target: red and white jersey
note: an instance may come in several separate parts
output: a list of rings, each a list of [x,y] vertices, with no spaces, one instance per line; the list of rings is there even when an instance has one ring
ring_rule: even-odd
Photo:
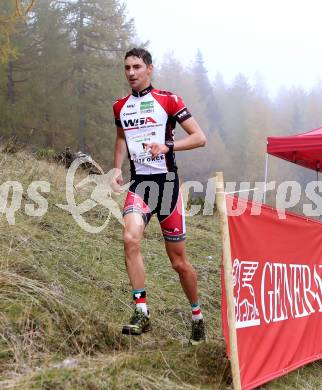
[[[152,159],[151,153],[145,149],[145,144],[150,143],[156,143],[165,144],[165,141],[174,141],[175,128],[176,122],[181,123],[192,116],[180,97],[170,92],[157,90],[151,86],[139,92],[132,91],[132,94],[120,99],[115,102],[113,107],[116,126],[123,128],[125,135],[126,141],[131,167],[131,173],[132,177],[138,174],[148,175],[152,174],[172,172],[176,172],[177,168],[175,160],[175,154],[171,152],[159,155]]]

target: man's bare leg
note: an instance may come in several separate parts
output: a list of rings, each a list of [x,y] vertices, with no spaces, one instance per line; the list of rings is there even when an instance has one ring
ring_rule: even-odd
[[[123,234],[125,257],[127,271],[129,279],[133,289],[132,293],[136,306],[136,308],[129,322],[123,326],[122,331],[123,334],[132,335],[139,335],[150,330],[151,329],[151,325],[146,302],[145,279],[145,271],[143,259],[140,248],[140,244],[143,237],[144,227],[144,222],[142,216],[137,213],[129,213],[124,218],[125,225],[124,227]]]
[[[137,213],[128,213],[124,218],[125,225],[123,231],[124,249],[126,266],[129,279],[133,290],[142,289],[145,285],[145,271],[143,259],[141,252],[140,246],[144,231],[144,223],[143,219],[141,215]]]
[[[186,253],[185,241],[177,242],[173,242],[165,241],[165,247],[173,268],[179,275],[181,285],[191,305],[192,311],[192,329],[189,343],[193,345],[197,345],[205,341],[205,330],[203,318],[198,301],[197,280],[196,272],[188,260]]]
[[[173,268],[179,275],[181,285],[188,299],[191,304],[198,302],[197,281],[197,276],[195,270],[188,260],[186,253],[186,248],[185,241],[177,242],[173,242],[165,241],[165,247]]]

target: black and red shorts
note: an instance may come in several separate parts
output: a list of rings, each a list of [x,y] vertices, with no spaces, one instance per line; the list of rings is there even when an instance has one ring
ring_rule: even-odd
[[[141,214],[146,226],[149,222],[153,214],[157,215],[165,241],[175,242],[184,240],[186,236],[185,219],[183,201],[179,186],[179,179],[176,173],[172,172],[149,175],[137,175],[133,178],[125,200],[123,212],[123,216],[135,212]]]

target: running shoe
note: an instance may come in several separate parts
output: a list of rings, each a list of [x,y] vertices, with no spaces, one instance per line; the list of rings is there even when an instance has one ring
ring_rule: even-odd
[[[122,332],[122,334],[131,335],[140,335],[143,333],[151,330],[151,326],[150,315],[146,316],[140,308],[135,308],[134,312],[128,324],[123,325]]]
[[[205,330],[204,320],[203,319],[199,319],[201,320],[192,321],[192,329],[191,336],[189,342],[189,344],[193,345],[197,345],[201,343],[206,341]]]

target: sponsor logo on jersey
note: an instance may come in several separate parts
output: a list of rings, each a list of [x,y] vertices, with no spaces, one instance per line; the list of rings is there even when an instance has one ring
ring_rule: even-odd
[[[145,117],[141,118],[131,119],[124,120],[124,128],[128,128],[141,126],[151,124],[153,124],[158,123],[151,117]]]
[[[154,100],[150,101],[141,102],[140,107],[140,112],[143,113],[149,113],[154,112]]]
[[[135,112],[131,112],[127,113],[128,112],[124,113],[123,112],[123,116],[129,116],[137,114],[136,110]]]
[[[183,118],[188,114],[188,110],[186,108],[184,109],[180,112],[177,114],[178,119],[182,119]]]
[[[135,108],[135,104],[129,104],[125,107],[130,108]]]
[[[168,228],[163,230],[164,233],[177,233],[181,231],[176,227],[174,228]]]
[[[165,159],[164,155],[159,155],[153,158],[149,157],[141,158],[136,158],[135,157],[134,162],[139,163],[155,162],[157,163],[163,161]]]

